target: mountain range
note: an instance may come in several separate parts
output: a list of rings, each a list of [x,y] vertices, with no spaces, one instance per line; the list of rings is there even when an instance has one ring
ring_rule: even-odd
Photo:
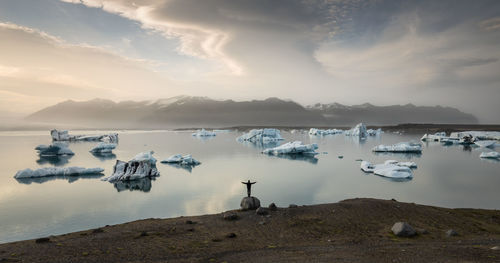
[[[369,125],[389,125],[403,123],[433,123],[474,124],[478,122],[473,115],[462,112],[455,108],[438,106],[426,107],[412,105],[376,106],[367,103],[360,105],[348,106],[336,103],[328,104],[317,104],[304,107],[296,102],[274,98],[238,102],[233,100],[216,100],[204,97],[178,96],[170,98],[151,101],[128,101],[116,102],[104,99],[97,99],[79,102],[71,100],[65,101],[38,111],[25,118],[30,121],[46,123],[75,125],[99,128],[170,128],[193,127],[256,126],[349,126],[359,122],[363,122]]]

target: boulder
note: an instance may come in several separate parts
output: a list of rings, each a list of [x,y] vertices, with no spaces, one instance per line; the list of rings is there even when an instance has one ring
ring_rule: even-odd
[[[251,196],[253,197],[244,197],[241,201],[240,206],[242,210],[255,210],[260,207],[260,201],[258,198]]]
[[[391,229],[394,234],[395,235],[401,237],[411,237],[416,235],[416,232],[412,226],[405,222],[396,222]]]
[[[238,215],[234,213],[230,212],[227,212],[223,214],[223,219],[229,221],[231,221],[239,219]]]
[[[275,203],[271,203],[268,207],[271,211],[276,211],[277,209],[277,205],[276,207]]]
[[[266,208],[260,207],[256,209],[256,214],[261,215],[266,215],[268,214],[268,210]]]

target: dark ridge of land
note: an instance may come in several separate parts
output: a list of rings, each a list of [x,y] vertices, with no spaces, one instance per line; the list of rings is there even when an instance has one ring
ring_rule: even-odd
[[[279,208],[275,211],[269,211],[269,215],[257,215],[255,211],[230,211],[238,216],[238,220],[225,220],[221,214],[165,219],[149,219],[41,239],[0,244],[0,262],[427,262],[500,262],[500,211],[479,209],[452,209],[398,202],[394,200],[360,199],[351,199],[336,203],[286,208]],[[399,221],[407,222],[419,231],[419,235],[410,238],[396,237],[390,230],[393,224]],[[457,232],[458,236],[447,236],[445,232],[451,228]]]

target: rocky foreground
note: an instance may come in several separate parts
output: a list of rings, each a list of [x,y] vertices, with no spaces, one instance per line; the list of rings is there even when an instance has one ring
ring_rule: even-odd
[[[149,219],[57,236],[0,245],[0,262],[500,262],[500,210],[451,209],[374,199],[352,199],[332,204],[269,209],[260,209],[256,211],[231,211],[221,214],[165,219]],[[401,236],[395,235],[393,231],[398,231]]]

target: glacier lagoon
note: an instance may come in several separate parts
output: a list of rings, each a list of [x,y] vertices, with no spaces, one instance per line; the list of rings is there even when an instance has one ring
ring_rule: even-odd
[[[273,201],[279,206],[287,206],[292,203],[303,205],[334,202],[345,199],[359,197],[369,197],[440,206],[500,209],[500,196],[497,189],[500,184],[500,161],[482,159],[478,157],[484,149],[459,145],[445,146],[435,142],[423,143],[423,154],[374,153],[370,150],[377,145],[419,140],[422,134],[400,135],[387,133],[361,141],[357,138],[343,135],[309,136],[306,131],[294,133],[282,130],[281,134],[285,140],[265,145],[272,147],[291,141],[299,140],[306,144],[316,143],[319,147],[317,156],[271,156],[260,153],[265,146],[248,142],[237,142],[236,138],[244,133],[235,131],[220,133],[216,136],[204,138],[192,136],[192,131],[118,131],[120,139],[112,154],[93,154],[89,152],[97,143],[93,142],[70,142],[69,147],[76,155],[56,157],[39,157],[34,149],[38,144],[48,144],[52,141],[48,131],[30,131],[0,132],[2,169],[0,173],[0,243],[59,234],[147,218],[161,218],[215,213],[238,208],[240,200],[246,193],[246,188],[240,183],[249,179],[258,183],[252,188],[253,195],[259,197],[264,207]],[[17,180],[13,177],[18,170],[29,168],[78,166],[83,167],[101,167],[105,169],[104,176],[110,176],[117,159],[127,161],[138,153],[154,150],[154,157],[160,160],[176,154],[190,154],[203,164],[192,168],[171,164],[156,163],[161,176],[153,180],[112,183],[102,181],[100,176],[67,177],[63,176]],[[359,159],[380,163],[390,159],[415,162],[418,166],[412,180],[393,180],[361,171]],[[102,131],[74,131],[80,134],[102,133]]]

